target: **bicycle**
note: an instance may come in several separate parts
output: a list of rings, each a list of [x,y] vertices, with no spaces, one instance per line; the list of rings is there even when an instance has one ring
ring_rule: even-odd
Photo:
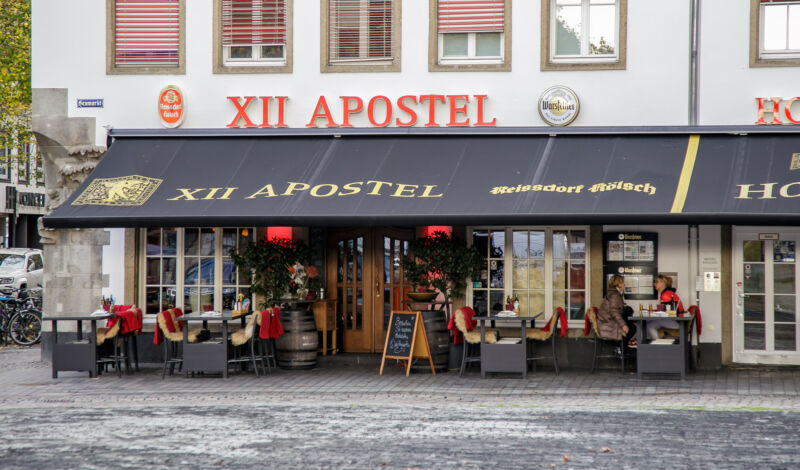
[[[0,321],[0,340],[4,345],[8,344],[8,337],[18,345],[29,346],[41,341],[42,319],[41,308],[34,299],[28,293],[26,289],[18,289],[16,297],[0,297],[0,310],[2,314],[2,321]]]

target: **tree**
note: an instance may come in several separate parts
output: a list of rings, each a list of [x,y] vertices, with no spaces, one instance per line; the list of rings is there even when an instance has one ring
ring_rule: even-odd
[[[30,130],[31,106],[31,13],[30,0],[0,0],[0,144],[7,148],[22,149],[25,144],[32,142],[32,134]]]

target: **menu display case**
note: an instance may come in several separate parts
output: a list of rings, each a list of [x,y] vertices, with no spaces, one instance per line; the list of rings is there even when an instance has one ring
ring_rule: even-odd
[[[604,295],[607,288],[607,281],[613,275],[618,274],[623,276],[625,280],[625,298],[632,300],[651,300],[656,299],[656,292],[653,286],[653,281],[658,272],[658,232],[604,232],[603,237],[603,259]]]

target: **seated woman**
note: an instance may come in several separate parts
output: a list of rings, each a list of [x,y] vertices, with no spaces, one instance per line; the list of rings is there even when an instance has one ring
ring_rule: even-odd
[[[654,280],[654,286],[658,293],[657,297],[662,304],[669,304],[674,305],[674,309],[679,313],[684,311],[682,303],[676,293],[676,289],[671,286],[673,281],[671,277],[663,274],[658,274]],[[658,331],[660,328],[675,329],[681,328],[676,320],[669,318],[662,318],[664,319],[651,320],[647,322],[647,334],[650,339],[658,339]]]
[[[623,296],[624,286],[624,278],[620,275],[612,275],[608,282],[608,287],[606,296],[598,310],[597,319],[597,326],[600,336],[606,338],[623,338],[623,344],[627,347],[636,330],[635,325],[628,325],[623,313],[625,305]]]

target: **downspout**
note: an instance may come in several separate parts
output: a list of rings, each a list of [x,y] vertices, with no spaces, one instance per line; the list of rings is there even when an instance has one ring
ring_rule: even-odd
[[[698,67],[699,20],[699,16],[700,0],[690,0],[690,56],[689,79],[689,98],[688,125],[693,126],[697,126],[698,110],[697,98],[698,92],[698,79],[697,75]]]

